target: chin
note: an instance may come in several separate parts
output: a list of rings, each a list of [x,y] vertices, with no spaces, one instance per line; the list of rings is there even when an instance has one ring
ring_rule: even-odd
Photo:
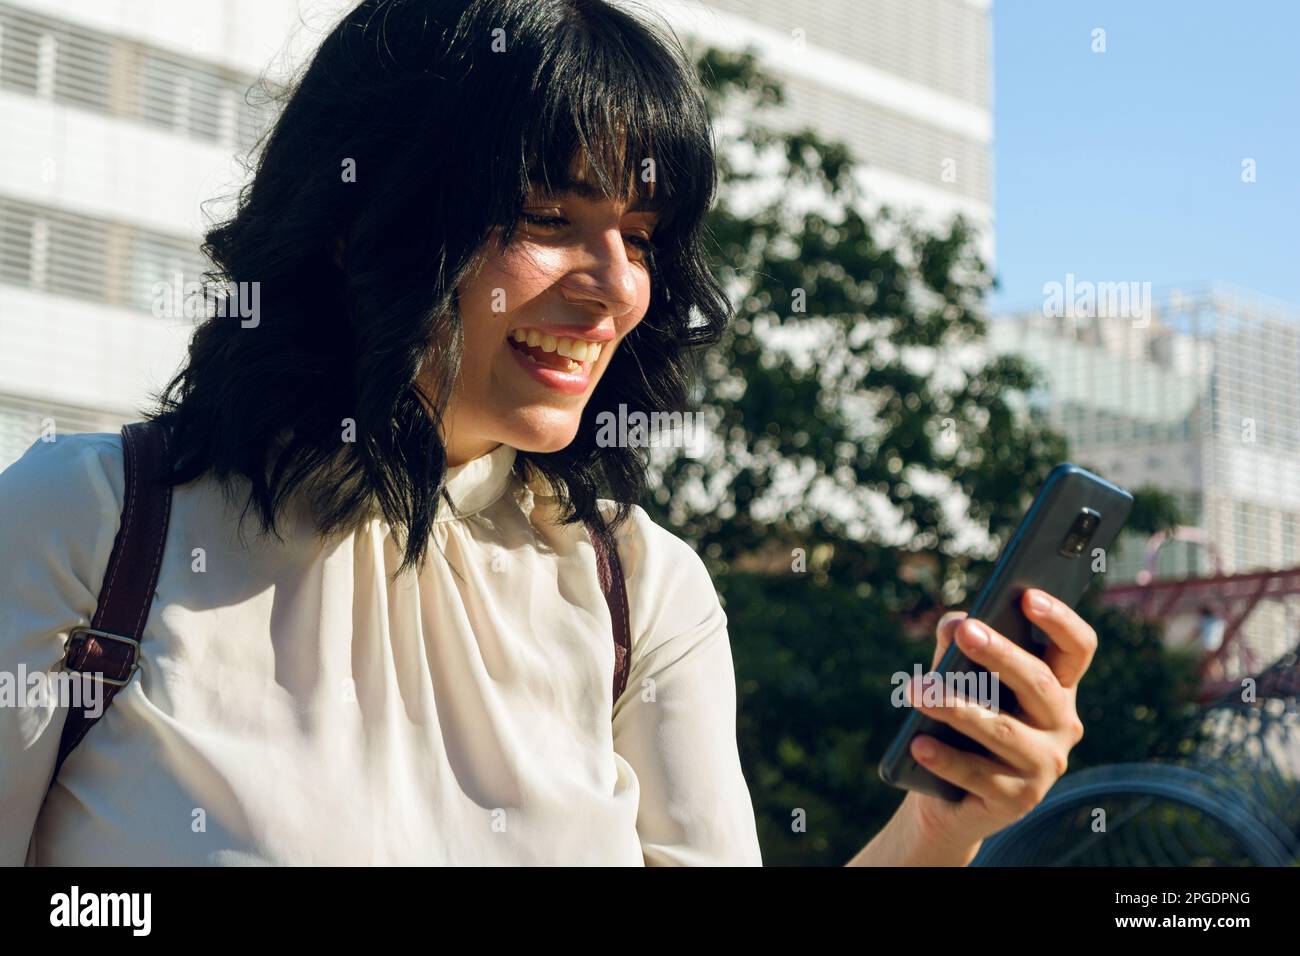
[[[552,453],[562,450],[572,443],[578,432],[581,420],[580,413],[547,410],[525,416],[524,420],[515,422],[513,427],[509,429],[509,437],[502,440],[519,450],[538,453]]]

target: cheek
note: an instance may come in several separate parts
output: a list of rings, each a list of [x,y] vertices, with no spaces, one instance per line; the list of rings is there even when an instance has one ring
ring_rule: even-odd
[[[564,249],[536,247],[517,239],[508,249],[494,254],[485,259],[482,269],[475,278],[473,294],[482,299],[481,309],[489,311],[495,308],[511,313],[553,285],[563,276],[565,267]]]
[[[464,339],[464,365],[479,368],[491,363],[499,350],[504,345],[511,314],[542,292],[553,282],[544,261],[538,261],[539,257],[522,255],[516,248],[487,257],[481,268],[462,284],[459,297]]]
[[[645,269],[639,269],[637,275],[637,305],[635,314],[639,319],[645,315],[649,307],[652,294],[650,275]]]

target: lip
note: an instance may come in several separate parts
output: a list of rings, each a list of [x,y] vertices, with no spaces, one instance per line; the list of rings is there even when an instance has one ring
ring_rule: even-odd
[[[544,367],[529,360],[525,354],[507,342],[504,346],[522,370],[542,384],[568,395],[582,395],[588,390],[591,379],[591,373],[594,363],[590,363],[584,371],[571,373]]]
[[[508,339],[518,328],[527,331],[535,330],[542,334],[549,334],[559,338],[581,339],[589,342],[606,343],[613,340],[617,332],[612,328],[571,326],[551,324],[529,324],[519,326],[515,329],[511,329],[507,334]]]

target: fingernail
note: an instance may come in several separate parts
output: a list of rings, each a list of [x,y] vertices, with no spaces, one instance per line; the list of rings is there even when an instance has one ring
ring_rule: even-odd
[[[1038,613],[1044,614],[1051,610],[1051,602],[1041,592],[1033,591],[1030,597],[1030,603],[1033,610]]]
[[[976,649],[985,647],[988,643],[989,639],[988,632],[979,623],[971,621],[967,626],[966,639],[967,645]]]
[[[935,753],[933,743],[927,738],[918,738],[915,743],[915,755],[919,758],[927,760],[933,757]]]

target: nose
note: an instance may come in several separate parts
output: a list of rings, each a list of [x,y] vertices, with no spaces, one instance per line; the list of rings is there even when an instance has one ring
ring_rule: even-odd
[[[638,300],[637,283],[634,267],[628,258],[621,232],[615,228],[604,231],[580,245],[575,253],[576,259],[566,274],[557,284],[562,298],[571,305],[604,315],[620,316],[635,309]]]

